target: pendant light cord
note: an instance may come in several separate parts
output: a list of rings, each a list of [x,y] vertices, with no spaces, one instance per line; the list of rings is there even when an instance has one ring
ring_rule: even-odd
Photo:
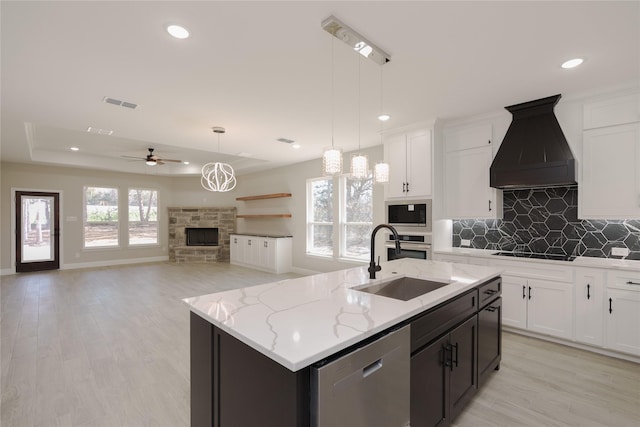
[[[332,148],[334,148],[334,129],[335,111],[334,100],[335,96],[334,93],[334,45],[335,37],[332,37],[331,50],[331,140]]]
[[[361,55],[357,53],[358,65],[358,100],[357,98],[358,106],[358,155],[360,155],[361,147],[361,104],[360,100],[361,96]]]

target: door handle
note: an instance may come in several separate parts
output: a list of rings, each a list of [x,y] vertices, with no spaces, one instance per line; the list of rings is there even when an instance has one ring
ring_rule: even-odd
[[[590,299],[590,284],[587,284],[587,299]]]
[[[531,292],[531,288],[529,285],[528,290],[528,298],[530,301],[532,297]]]

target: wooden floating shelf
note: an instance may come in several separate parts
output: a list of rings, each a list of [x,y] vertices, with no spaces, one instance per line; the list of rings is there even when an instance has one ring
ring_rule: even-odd
[[[290,214],[239,214],[238,213],[237,218],[243,218],[247,219],[256,218],[290,218],[293,216]]]
[[[291,197],[291,193],[275,193],[273,194],[269,194],[253,196],[239,197],[236,198],[237,201],[243,201],[258,200],[267,199],[280,198]]]

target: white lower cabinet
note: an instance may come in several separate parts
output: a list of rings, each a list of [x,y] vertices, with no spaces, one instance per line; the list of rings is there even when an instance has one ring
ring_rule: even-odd
[[[604,303],[604,283],[606,271],[595,269],[576,268],[575,295],[575,341],[596,346],[603,346],[604,342],[604,315],[603,311]]]
[[[571,309],[573,302],[572,285],[568,283],[553,282],[519,277],[503,276],[503,324],[514,327],[561,338],[572,339],[572,326],[573,318]]]
[[[615,350],[640,356],[640,272],[633,272],[607,271],[607,284],[605,306],[606,332],[606,347]]]
[[[292,265],[292,239],[288,237],[278,238],[244,235],[231,235],[231,252],[230,256],[231,264],[249,267],[278,274],[290,272]]]

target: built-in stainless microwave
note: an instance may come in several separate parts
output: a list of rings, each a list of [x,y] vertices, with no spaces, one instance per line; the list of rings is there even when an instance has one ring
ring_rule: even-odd
[[[414,227],[419,227],[421,231],[428,232],[432,232],[432,201],[429,199],[418,200],[386,201],[386,219],[387,223],[397,228]]]

